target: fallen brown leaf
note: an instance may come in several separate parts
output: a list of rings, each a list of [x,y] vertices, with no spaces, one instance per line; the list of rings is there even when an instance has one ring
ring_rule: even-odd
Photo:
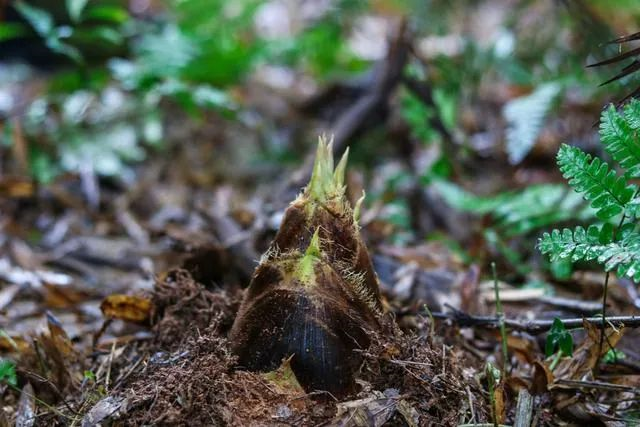
[[[398,410],[398,406],[403,403],[402,416],[409,425],[415,425],[414,416],[412,409],[408,403],[401,400],[396,389],[388,389],[383,393],[379,391],[373,391],[370,397],[339,403],[337,406],[337,413],[335,417],[329,424],[332,427],[359,426],[365,427],[378,427],[384,425]]]
[[[28,198],[33,196],[35,192],[35,186],[32,180],[26,178],[14,177],[3,177],[0,181],[0,195],[9,198]]]
[[[69,286],[62,286],[46,283],[43,283],[45,301],[43,302],[47,308],[65,308],[77,306],[81,302],[86,301],[90,295],[86,292],[74,289]]]
[[[514,352],[517,357],[522,360],[532,365],[535,361],[536,348],[533,339],[520,336],[508,335],[507,338],[507,346],[509,351]]]
[[[506,395],[504,387],[504,383],[501,382],[494,390],[493,394],[495,403],[495,410],[496,422],[499,424],[503,424],[506,418]]]
[[[108,296],[104,299],[101,305],[101,309],[104,316],[111,319],[118,319],[136,323],[147,323],[151,314],[152,304],[149,298],[139,296],[118,294]]]
[[[59,353],[65,358],[75,357],[76,352],[70,339],[58,319],[54,317],[51,313],[47,312],[47,323],[50,334],[50,337]]]
[[[0,353],[8,353],[15,352],[20,353],[26,350],[29,346],[26,340],[21,336],[16,335],[14,336],[9,335],[4,331],[0,328]]]
[[[44,363],[41,368],[41,373],[50,380],[52,384],[56,386],[58,390],[65,391],[71,389],[77,390],[82,379],[82,368],[78,366],[79,356],[70,339],[62,327],[58,319],[52,313],[47,312],[46,316],[47,318],[48,332],[41,333],[38,338],[34,340],[34,351],[36,355],[41,348],[44,352]]]
[[[538,395],[547,392],[550,384],[553,384],[554,380],[554,376],[548,366],[544,362],[538,361],[534,361],[534,373],[532,386],[531,393]]]

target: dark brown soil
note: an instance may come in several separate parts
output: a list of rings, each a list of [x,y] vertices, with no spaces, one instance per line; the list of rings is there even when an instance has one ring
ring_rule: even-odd
[[[174,271],[156,286],[153,297],[155,308],[154,340],[138,350],[144,359],[139,368],[119,389],[118,396],[126,398],[126,409],[121,410],[116,422],[128,425],[228,425],[237,426],[292,425],[356,425],[357,420],[339,416],[341,403],[324,393],[305,394],[298,389],[288,389],[265,379],[262,374],[235,370],[235,358],[230,352],[227,334],[238,307],[242,291],[209,290],[194,281],[186,271]],[[344,400],[364,399],[379,391],[401,398],[413,408],[413,421],[420,425],[456,425],[469,407],[468,388],[472,388],[474,397],[480,395],[472,380],[466,378],[455,355],[441,343],[436,343],[430,338],[397,330],[392,336],[375,338],[374,343],[363,355],[365,360],[358,378],[360,392]],[[486,418],[485,402],[473,403],[477,420]],[[412,425],[397,413],[389,418],[386,425]]]

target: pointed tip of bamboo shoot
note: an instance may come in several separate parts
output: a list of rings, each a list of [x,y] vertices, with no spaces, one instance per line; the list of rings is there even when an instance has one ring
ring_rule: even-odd
[[[334,171],[333,176],[333,181],[336,187],[340,188],[344,187],[346,167],[348,160],[349,150],[348,146],[344,153]]]
[[[345,189],[344,186],[346,166],[348,158],[348,150],[346,150],[337,166],[334,169],[333,146],[333,138],[328,138],[324,135],[319,137],[318,146],[316,152],[316,157],[311,178],[305,190],[306,195],[318,201],[326,201],[332,198],[344,196]]]
[[[353,216],[354,222],[357,225],[360,218],[361,211],[362,205],[365,199],[366,195],[366,194],[363,188],[362,195],[356,202],[355,205],[353,212]]]

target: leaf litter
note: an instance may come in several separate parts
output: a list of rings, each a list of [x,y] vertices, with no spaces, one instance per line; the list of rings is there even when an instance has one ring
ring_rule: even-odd
[[[532,278],[526,273],[511,273],[519,263],[507,256],[521,249],[517,238],[504,247],[487,232],[500,211],[475,221],[452,210],[433,190],[437,185],[423,185],[418,159],[426,161],[433,153],[405,137],[393,123],[385,123],[405,146],[372,172],[372,182],[397,179],[385,170],[411,175],[407,188],[379,191],[382,195],[364,214],[363,229],[383,288],[385,308],[395,316],[397,326],[391,334],[375,337],[371,346],[361,352],[363,363],[356,376],[357,391],[341,400],[322,392],[305,393],[295,382],[285,360],[279,369],[267,374],[242,371],[230,350],[228,337],[254,264],[272,238],[287,198],[274,195],[277,182],[257,183],[270,174],[282,176],[280,169],[260,169],[245,160],[255,152],[254,139],[271,139],[273,135],[250,136],[243,125],[207,116],[199,126],[186,127],[178,114],[169,124],[168,134],[176,141],[192,141],[165,158],[156,158],[140,170],[135,184],[115,178],[100,181],[100,194],[78,195],[81,182],[69,176],[42,189],[23,178],[4,177],[0,179],[2,246],[0,257],[0,350],[6,373],[16,380],[0,382],[0,425],[336,425],[453,425],[491,422],[491,408],[485,362],[500,365],[500,336],[495,327],[493,289],[480,281],[480,266],[495,258],[510,283]],[[598,364],[598,328],[585,322],[583,332],[572,331],[577,347],[572,358],[544,358],[545,343],[537,331],[510,332],[507,338],[509,371],[503,372],[493,392],[495,411],[502,422],[517,422],[515,402],[523,389],[530,392],[534,401],[533,418],[536,425],[576,424],[623,425],[623,414],[637,412],[640,381],[637,347],[638,331],[620,327],[606,329],[607,344],[624,351],[628,359],[613,358],[614,364]],[[540,132],[541,137],[528,160],[514,168],[499,167],[474,155],[463,164],[469,176],[459,177],[460,187],[481,194],[534,182],[546,184],[554,179],[536,163],[553,157],[559,141],[582,135],[592,140],[591,120],[600,105],[563,102],[560,116]],[[604,277],[576,273],[552,283],[557,294],[552,297],[542,288],[502,288],[507,318],[531,319],[589,315],[598,309],[563,302],[597,300]],[[391,96],[408,53],[401,32],[391,39],[395,49],[378,64],[392,70],[361,92],[378,100],[362,123],[346,123],[347,114],[334,111],[341,149],[370,123],[375,110],[397,109]],[[501,105],[494,100],[496,92],[508,101],[523,90],[510,84],[489,83],[483,96],[466,111],[472,149],[482,156],[499,144]],[[401,197],[410,201],[411,232],[421,237],[438,229],[465,244],[475,264],[462,259],[445,243],[387,244],[402,233],[388,197]],[[619,312],[638,313],[628,302],[638,298],[633,284],[611,278],[612,306]],[[456,321],[469,314],[488,317],[494,322],[485,328],[468,322],[461,328]],[[417,93],[428,88],[413,80],[408,86]],[[364,180],[355,170],[350,183]],[[454,139],[444,149],[457,149]]]

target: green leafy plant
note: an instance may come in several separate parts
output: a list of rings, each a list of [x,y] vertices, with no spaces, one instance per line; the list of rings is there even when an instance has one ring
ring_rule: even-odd
[[[489,215],[493,225],[502,235],[509,237],[523,235],[535,230],[558,222],[570,220],[588,220],[594,218],[594,211],[587,206],[579,195],[571,192],[567,186],[560,184],[548,184],[532,185],[519,192],[511,191],[485,197],[472,194],[466,191],[457,185],[446,181],[438,181],[433,184],[439,193],[449,205],[461,211],[481,215]]]
[[[547,336],[545,346],[545,353],[547,357],[551,356],[558,351],[567,356],[572,356],[573,352],[573,339],[571,333],[567,330],[562,322],[559,318],[554,318],[552,326]]]
[[[129,14],[126,8],[105,1],[67,0],[60,3],[35,6],[25,1],[17,1],[14,6],[27,23],[14,25],[0,23],[0,40],[22,37],[38,38],[54,53],[71,60],[69,66],[53,75],[47,90],[26,108],[20,130],[8,125],[0,139],[0,145],[12,145],[22,135],[27,140],[29,172],[36,180],[47,183],[63,172],[80,173],[92,172],[101,176],[127,175],[132,172],[130,164],[144,160],[152,149],[161,148],[167,121],[160,104],[169,100],[193,116],[200,117],[203,111],[214,109],[226,117],[232,117],[237,108],[225,91],[227,87],[238,83],[259,63],[283,63],[311,68],[319,75],[326,75],[338,68],[350,71],[362,69],[348,50],[346,34],[350,27],[341,12],[353,13],[362,9],[348,0],[341,0],[336,8],[309,22],[289,39],[263,37],[256,29],[256,18],[264,3],[257,0],[241,0],[232,8],[223,0],[166,1],[166,10],[152,21]]]
[[[13,361],[6,359],[0,359],[0,383],[6,383],[9,385],[14,387],[17,386],[17,377],[15,364]]]
[[[538,245],[541,252],[550,256],[551,260],[569,259],[573,263],[580,261],[594,261],[603,266],[606,273],[603,288],[602,313],[602,326],[599,344],[599,353],[604,343],[608,285],[611,271],[615,271],[619,277],[627,277],[636,282],[640,282],[640,234],[637,229],[638,203],[638,188],[628,180],[640,177],[640,152],[637,132],[640,127],[640,101],[632,100],[620,114],[612,105],[604,111],[601,118],[600,137],[605,149],[620,166],[623,171],[622,176],[608,163],[577,148],[564,145],[560,148],[557,157],[559,168],[571,186],[587,200],[596,211],[596,217],[606,222],[600,225],[592,224],[586,230],[580,226],[573,229],[554,230],[550,233],[544,233]],[[612,225],[610,220],[617,221],[617,226]]]
[[[609,364],[615,363],[619,360],[625,359],[626,355],[623,351],[615,349],[609,349],[605,354],[602,359],[603,362]]]
[[[29,25],[6,23],[0,23],[0,39],[5,40],[24,36],[34,32],[52,52],[67,58],[80,65],[85,65],[85,55],[98,51],[102,52],[116,49],[124,43],[126,32],[122,31],[122,26],[130,18],[126,9],[116,5],[98,4],[89,5],[87,0],[67,0],[64,6],[67,10],[62,10],[59,5],[52,5],[46,8],[37,7],[21,0],[14,3],[14,7]]]
[[[477,196],[448,181],[435,181],[433,186],[448,204],[458,210],[484,216],[489,220],[489,225],[482,230],[485,240],[510,264],[521,274],[527,274],[530,270],[528,263],[524,261],[522,254],[526,253],[526,247],[522,246],[522,250],[514,250],[513,244],[522,243],[518,237],[529,236],[535,231],[559,222],[574,221],[587,221],[593,219],[595,211],[584,202],[581,196],[571,191],[565,184],[550,184],[532,185],[518,192],[510,191],[488,196]],[[552,264],[552,271],[556,271],[560,262],[556,262]]]
[[[620,113],[612,106],[603,112],[601,120],[600,135],[605,149],[623,170],[625,174],[620,174],[606,162],[590,155],[575,147],[564,145],[560,148],[557,159],[560,170],[571,186],[587,200],[596,211],[596,217],[606,222],[602,224],[593,224],[586,228],[579,226],[574,229],[554,230],[550,233],[544,233],[538,245],[541,252],[550,256],[551,260],[569,259],[573,262],[584,261],[594,261],[604,266],[604,270],[608,272],[615,270],[620,277],[626,276],[637,282],[640,281],[640,237],[635,222],[639,200],[637,186],[629,182],[630,179],[640,177],[640,147],[637,132],[640,127],[640,101],[633,101]],[[617,219],[617,226],[608,221]]]
[[[570,332],[565,327],[560,318],[554,318],[552,326],[547,336],[545,346],[545,353],[548,358],[554,354],[556,354],[550,366],[552,371],[563,356],[572,356],[573,352],[573,338]]]

